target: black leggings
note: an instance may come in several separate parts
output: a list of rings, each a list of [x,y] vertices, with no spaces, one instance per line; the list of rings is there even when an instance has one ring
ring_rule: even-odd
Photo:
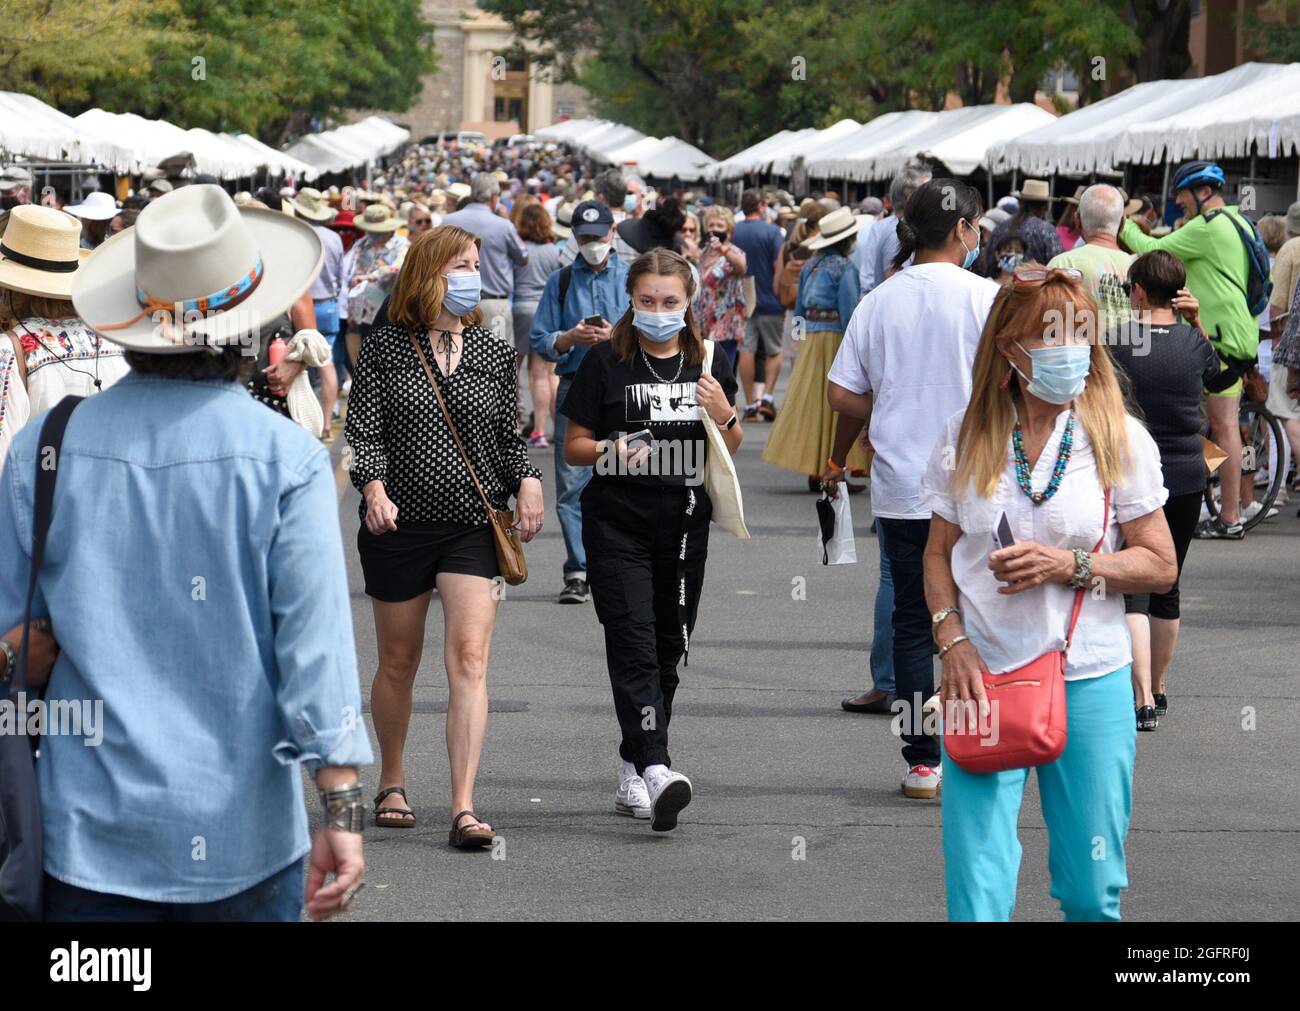
[[[1199,520],[1203,492],[1195,492],[1169,497],[1163,508],[1172,537],[1176,553],[1178,577],[1169,591],[1163,593],[1125,594],[1125,614],[1146,614],[1150,617],[1166,620],[1177,620],[1180,616],[1179,582],[1185,558],[1196,526]]]

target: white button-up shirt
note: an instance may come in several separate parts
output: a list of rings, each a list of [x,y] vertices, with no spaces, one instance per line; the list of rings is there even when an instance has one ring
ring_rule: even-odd
[[[964,633],[971,639],[991,673],[1011,671],[1063,646],[1076,592],[1066,584],[1044,584],[1012,596],[997,593],[1000,583],[988,567],[988,555],[998,548],[993,535],[1005,511],[1015,541],[1030,541],[1049,546],[1091,551],[1101,537],[1104,494],[1098,478],[1095,455],[1082,421],[1076,417],[1072,451],[1062,483],[1052,498],[1035,506],[1016,481],[1014,452],[1008,439],[1005,467],[993,497],[985,498],[969,487],[956,491],[951,485],[964,410],[951,416],[930,460],[922,485],[927,505],[932,513],[962,528],[951,553],[951,571],[958,590]],[[1066,680],[1078,680],[1103,676],[1132,662],[1131,643],[1125,619],[1123,594],[1099,584],[1086,591],[1077,630],[1067,658]],[[1118,526],[1160,509],[1166,500],[1157,445],[1140,422],[1126,415],[1129,450],[1122,482],[1113,490],[1102,551],[1115,551],[1123,538]],[[1069,411],[1063,409],[1031,473],[1033,490],[1045,491],[1052,474]]]

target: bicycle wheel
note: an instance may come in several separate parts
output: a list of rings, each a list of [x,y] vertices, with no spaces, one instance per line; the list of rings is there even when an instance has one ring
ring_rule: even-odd
[[[1243,445],[1243,480],[1252,480],[1261,467],[1268,466],[1268,481],[1265,487],[1255,489],[1255,500],[1260,506],[1254,516],[1243,522],[1244,530],[1250,530],[1265,519],[1278,496],[1286,476],[1283,472],[1285,457],[1282,440],[1286,438],[1280,422],[1260,403],[1241,404],[1239,419],[1244,430]],[[1205,502],[1211,518],[1219,516],[1220,482],[1217,473],[1210,477],[1205,494]]]

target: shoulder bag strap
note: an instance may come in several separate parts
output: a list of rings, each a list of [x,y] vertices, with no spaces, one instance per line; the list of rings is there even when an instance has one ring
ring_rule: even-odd
[[[471,477],[478,494],[487,510],[489,519],[496,510],[484,492],[479,480],[440,391],[440,389],[429,363],[413,332],[407,328],[407,335],[422,365],[448,428]]]
[[[1065,644],[1065,653],[1069,650],[1080,615],[1085,593],[1087,588],[1082,586],[1076,592],[1071,619],[1067,632]],[[1098,553],[1103,545],[1108,530],[1110,515],[1111,489],[1107,488],[1104,495],[1104,505],[1103,524],[1101,536],[1093,550],[1093,553]]]
[[[30,572],[17,666],[10,688],[13,692],[24,691],[27,682],[29,633],[33,604],[53,510],[53,499],[58,468],[61,463],[61,446],[68,421],[73,410],[83,398],[78,396],[67,396],[51,409],[42,424],[35,457],[35,503],[33,525],[33,537]]]

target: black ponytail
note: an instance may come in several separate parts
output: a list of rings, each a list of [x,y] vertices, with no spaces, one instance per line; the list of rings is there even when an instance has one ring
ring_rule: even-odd
[[[903,219],[898,222],[899,252],[891,267],[898,271],[918,250],[939,248],[947,241],[947,237],[959,220],[965,219],[973,224],[982,212],[982,203],[977,190],[964,182],[951,178],[935,178],[918,187],[906,203]]]

